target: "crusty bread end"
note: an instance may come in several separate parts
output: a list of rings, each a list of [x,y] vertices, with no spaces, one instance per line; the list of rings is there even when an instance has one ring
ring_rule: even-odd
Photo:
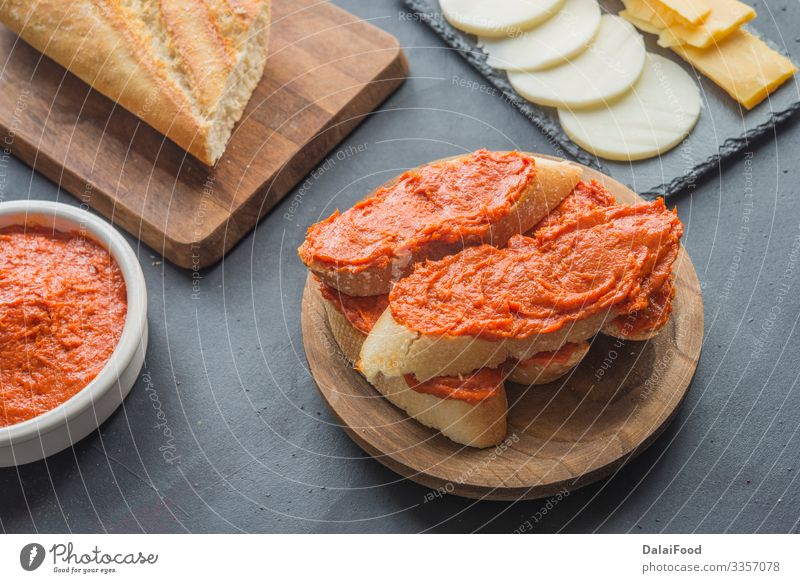
[[[228,79],[222,95],[213,111],[211,119],[206,121],[208,127],[205,140],[202,140],[203,154],[198,157],[206,164],[213,165],[224,153],[236,123],[240,120],[249,101],[263,75],[267,57],[270,32],[271,10],[271,1],[263,2],[263,6],[252,26],[252,32],[246,39],[238,54],[237,65]]]
[[[223,153],[232,132],[263,73],[266,60],[270,20],[270,0],[241,0],[234,12],[223,4],[198,0],[188,2],[131,0],[127,2],[99,2],[88,0],[8,0],[0,3],[0,20],[33,47],[59,63],[96,90],[125,108],[207,165],[213,165]]]

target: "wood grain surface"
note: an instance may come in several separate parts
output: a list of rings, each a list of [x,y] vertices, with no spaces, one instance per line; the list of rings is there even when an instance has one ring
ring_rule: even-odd
[[[688,391],[702,348],[704,316],[700,285],[689,256],[682,250],[675,266],[676,294],[672,319],[655,339],[645,342],[629,342],[597,335],[585,360],[568,375],[551,384],[528,388],[506,383],[510,407],[508,439],[498,447],[481,450],[461,446],[413,420],[383,398],[344,359],[330,331],[318,294],[310,293],[312,278],[308,279],[302,303],[302,333],[310,371],[326,403],[355,442],[384,465],[419,484],[469,498],[501,500],[536,499],[579,488],[607,476],[647,448],[669,424]],[[621,203],[634,203],[642,199],[623,185],[589,168],[584,168],[584,179],[597,179],[605,185]]]
[[[197,269],[215,263],[230,249],[361,121],[403,82],[408,70],[405,58],[396,38],[330,4],[316,0],[274,0],[270,52],[263,79],[255,91],[223,157],[213,169],[205,166],[127,111],[119,107],[0,26],[0,58],[4,64],[0,78],[0,126],[6,156],[10,152],[181,267]]]

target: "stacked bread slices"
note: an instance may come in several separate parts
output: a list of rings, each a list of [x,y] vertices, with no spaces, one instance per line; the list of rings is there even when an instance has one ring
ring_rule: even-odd
[[[408,172],[355,207],[311,227],[299,254],[318,280],[313,292],[320,295],[332,333],[344,354],[382,395],[415,419],[463,445],[488,448],[506,437],[508,408],[504,385],[506,381],[530,385],[552,382],[577,366],[588,351],[590,338],[600,332],[623,338],[642,339],[655,335],[668,319],[674,293],[670,271],[678,248],[680,221],[659,202],[630,207],[618,205],[601,185],[582,183],[580,167],[517,153],[478,152]],[[546,287],[586,276],[592,269],[568,258],[557,268],[564,274],[560,281],[547,281],[549,275],[515,267],[513,257],[527,257],[532,266],[547,264],[554,249],[573,247],[583,237],[583,244],[604,245],[604,241],[589,242],[598,236],[619,237],[627,232],[627,238],[617,245],[608,244],[608,258],[619,252],[626,257],[603,282],[605,297],[585,298],[570,308],[551,306],[550,328],[535,329],[541,323],[529,318],[528,326],[508,325],[525,321],[526,298],[511,297],[531,282]],[[486,318],[488,305],[522,310],[498,327],[499,319]],[[342,246],[359,241],[370,253],[354,253]],[[481,289],[482,299],[458,291]],[[491,273],[499,265],[513,265],[502,273]],[[398,218],[388,222],[385,217],[393,213]]]

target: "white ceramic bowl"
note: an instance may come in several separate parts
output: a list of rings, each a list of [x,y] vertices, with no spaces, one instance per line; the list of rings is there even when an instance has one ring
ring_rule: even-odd
[[[148,339],[146,286],[140,263],[131,247],[114,227],[94,215],[74,207],[58,203],[27,200],[0,203],[0,228],[16,225],[34,225],[66,232],[77,231],[85,234],[110,251],[122,271],[127,287],[127,313],[122,335],[108,362],[98,375],[78,393],[59,406],[37,417],[15,425],[0,428],[0,467],[15,466],[39,460],[69,447],[99,427],[119,406],[132,388],[142,367]]]

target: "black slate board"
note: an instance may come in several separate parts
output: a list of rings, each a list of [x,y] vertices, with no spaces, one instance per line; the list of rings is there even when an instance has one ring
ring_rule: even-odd
[[[646,197],[665,196],[692,189],[697,179],[717,167],[720,161],[745,149],[751,140],[767,132],[800,109],[800,99],[796,82],[789,81],[753,110],[747,111],[709,80],[697,73],[674,53],[658,46],[654,35],[644,34],[647,50],[664,56],[680,64],[699,82],[703,104],[700,120],[694,130],[681,145],[657,158],[629,163],[616,162],[600,159],[580,148],[562,131],[555,110],[530,103],[513,90],[504,71],[487,66],[485,53],[477,46],[475,37],[461,32],[449,25],[442,15],[438,0],[404,0],[407,7],[420,20],[426,23],[485,77],[514,106],[548,137],[559,155],[565,155],[608,174]],[[748,28],[778,50],[786,54],[796,63],[800,63],[800,43],[794,42],[794,37],[778,42],[781,36],[776,23],[778,16],[767,9],[765,2],[750,2],[760,15]],[[624,7],[619,0],[600,0],[604,12],[615,14]]]

